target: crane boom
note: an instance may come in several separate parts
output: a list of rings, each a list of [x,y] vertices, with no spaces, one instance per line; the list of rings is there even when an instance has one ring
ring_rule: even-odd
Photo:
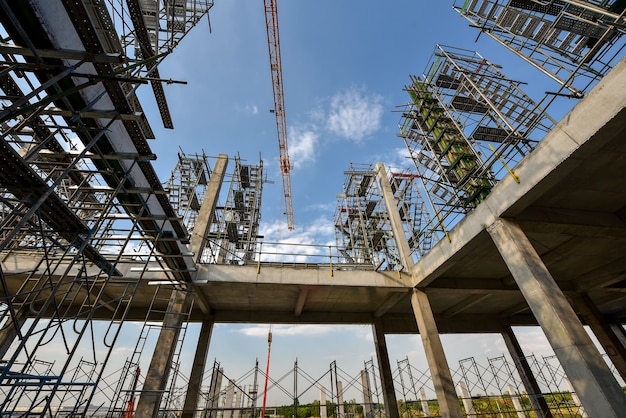
[[[266,25],[267,33],[270,64],[273,85],[274,103],[274,111],[276,120],[280,157],[279,157],[283,183],[288,229],[293,231],[294,227],[290,177],[291,163],[289,159],[285,113],[284,104],[284,98],[282,76],[282,68],[280,50],[280,44],[276,0],[264,0]]]

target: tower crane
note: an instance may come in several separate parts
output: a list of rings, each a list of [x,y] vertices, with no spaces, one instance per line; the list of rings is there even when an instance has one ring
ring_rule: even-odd
[[[266,24],[271,73],[273,83],[274,105],[278,138],[280,167],[282,175],[287,221],[289,230],[293,230],[294,226],[292,202],[290,178],[291,164],[288,153],[288,147],[285,114],[282,75],[282,66],[281,61],[279,32],[277,16],[277,7],[276,0],[264,0]]]

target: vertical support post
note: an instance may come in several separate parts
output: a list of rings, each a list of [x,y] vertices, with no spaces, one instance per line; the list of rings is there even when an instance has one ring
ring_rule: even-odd
[[[442,417],[452,417],[463,416],[450,371],[427,295],[424,291],[414,288],[411,297],[411,302],[421,338],[423,343],[431,375],[440,407]],[[401,262],[405,269],[412,271],[414,263],[394,196],[383,163],[376,163],[376,170],[378,179],[386,206],[393,233],[398,249]]]
[[[224,411],[222,415],[223,418],[232,418],[233,408],[233,400],[235,392],[235,384],[233,381],[229,380],[227,385],[226,392],[224,407]]]
[[[205,197],[203,201],[190,238],[189,248],[195,255],[194,259],[196,263],[200,262],[206,243],[211,223],[213,219],[216,207],[228,162],[228,156],[224,154],[220,154],[217,159],[205,193]]]
[[[526,418],[526,415],[522,407],[520,400],[520,394],[516,393],[515,389],[512,385],[508,385],[508,391],[512,401],[517,414],[518,418]]]
[[[242,392],[241,388],[237,388],[236,390],[235,397],[235,402],[234,409],[232,414],[232,418],[240,418],[243,406],[242,403]]]
[[[400,418],[393,382],[393,378],[383,329],[382,321],[377,318],[372,326],[377,360],[380,372],[380,376],[382,385],[385,411],[385,416],[388,418]]]
[[[337,391],[338,413],[337,417],[340,418],[344,418],[345,416],[344,401],[344,397],[342,383],[342,382],[338,380],[336,381],[336,385]]]
[[[326,395],[326,389],[323,387],[321,387],[320,392],[320,418],[327,418],[327,414]]]
[[[424,388],[423,387],[418,391],[420,392],[421,404],[423,412],[425,417],[429,417],[431,416],[428,403],[425,392]]]
[[[574,311],[521,228],[513,221],[499,218],[487,230],[516,282],[525,299],[551,345],[564,370],[590,416],[605,417],[620,417],[626,409],[626,397],[577,317]]]
[[[364,418],[373,418],[374,415],[373,410],[373,402],[371,389],[369,375],[367,369],[363,369],[360,374],[362,391],[363,395],[363,404]]]
[[[187,305],[189,292],[186,290],[180,290],[176,289],[172,291],[168,305],[168,311],[165,316],[154,351],[141,393],[135,414],[135,418],[156,418],[159,411],[159,407],[167,382],[171,368],[171,365],[183,319],[185,306]]]
[[[552,414],[540,388],[532,372],[532,370],[520,345],[515,335],[513,329],[509,326],[503,327],[502,336],[513,361],[519,374],[527,394],[531,403],[531,407],[539,418],[553,418]]]
[[[458,385],[461,393],[462,402],[464,406],[465,410],[466,416],[470,418],[476,418],[476,415],[470,393],[464,380],[460,380]]]
[[[419,289],[413,289],[411,300],[412,306],[424,348],[430,372],[440,408],[442,417],[453,417],[462,416],[462,412],[455,389],[454,382],[447,361],[428,298],[425,292]]]
[[[201,393],[201,389],[209,346],[213,328],[215,322],[208,320],[204,320],[201,328],[192,367],[184,405],[181,418],[194,418],[197,408],[198,399]]]
[[[611,323],[605,319],[591,299],[588,294],[579,294],[572,298],[573,303],[604,349],[609,358],[622,378],[626,381],[626,348],[620,340],[619,336],[615,333]]]
[[[167,310],[151,362],[138,403],[135,418],[156,418],[162,395],[166,385],[183,318],[183,312],[188,301],[189,290],[174,290],[171,295]],[[203,249],[206,244],[207,234],[212,220],[227,166],[228,158],[225,154],[220,154],[216,162],[213,173],[209,181],[206,194],[190,240],[189,249],[196,254],[194,259],[197,264],[201,259]],[[196,293],[196,299],[206,315],[210,314],[209,309],[201,293]],[[210,331],[208,337],[210,341]]]

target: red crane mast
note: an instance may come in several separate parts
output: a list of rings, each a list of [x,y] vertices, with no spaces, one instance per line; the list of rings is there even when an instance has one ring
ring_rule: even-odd
[[[294,230],[294,224],[290,178],[291,164],[288,153],[288,148],[283,89],[281,56],[280,53],[280,44],[276,0],[264,0],[266,25],[267,33],[270,64],[273,86],[274,102],[274,111],[276,120],[280,158],[280,167],[282,175],[287,221],[289,230]]]

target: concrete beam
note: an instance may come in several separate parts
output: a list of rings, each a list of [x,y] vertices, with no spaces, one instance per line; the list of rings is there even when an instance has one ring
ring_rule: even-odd
[[[529,306],[544,332],[563,368],[588,413],[592,416],[618,418],[626,409],[626,397],[563,294],[546,268],[541,259],[519,226],[511,221],[499,219],[487,229],[517,283]]]

